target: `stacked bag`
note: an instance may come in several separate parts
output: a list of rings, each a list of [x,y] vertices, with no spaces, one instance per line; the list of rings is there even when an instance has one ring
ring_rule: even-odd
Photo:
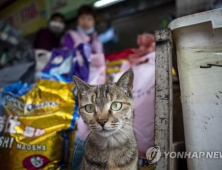
[[[73,92],[75,89],[75,85],[71,83],[64,83],[46,80],[39,80],[36,84],[32,85],[24,84],[19,82],[1,89],[0,96],[0,160],[1,158],[0,165],[1,169],[22,169],[26,170],[49,169],[61,169],[68,168],[73,154],[73,144],[75,133],[75,122],[78,117],[77,108],[78,110],[78,105],[73,96]]]

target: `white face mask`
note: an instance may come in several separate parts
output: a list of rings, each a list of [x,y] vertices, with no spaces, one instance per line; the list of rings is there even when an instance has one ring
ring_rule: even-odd
[[[50,30],[55,33],[62,33],[64,31],[65,25],[64,23],[54,21],[50,21],[49,26]]]
[[[79,26],[77,26],[77,30],[80,32],[84,33],[88,35],[94,33],[95,31],[95,27],[93,27],[87,30],[85,30]]]

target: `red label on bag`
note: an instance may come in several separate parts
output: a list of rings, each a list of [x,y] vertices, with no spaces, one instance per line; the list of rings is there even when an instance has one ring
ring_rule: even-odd
[[[106,54],[105,57],[106,59],[111,61],[112,60],[123,59],[128,58],[128,56],[135,53],[133,49],[126,49],[128,50],[124,50],[110,54]]]
[[[23,167],[24,167],[28,170],[39,170],[41,168],[45,167],[50,161],[47,157],[40,155],[31,155],[33,156],[26,157],[23,161]]]

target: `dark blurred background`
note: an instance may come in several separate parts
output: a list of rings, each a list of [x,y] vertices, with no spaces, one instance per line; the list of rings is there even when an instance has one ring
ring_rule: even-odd
[[[106,53],[108,53],[134,47],[136,46],[136,39],[137,35],[146,32],[152,33],[158,29],[166,28],[169,22],[175,18],[194,13],[208,10],[221,7],[222,5],[222,0],[106,0],[102,2],[102,6],[96,6],[97,0],[49,0],[51,1],[43,0],[0,0],[0,19],[8,22],[15,28],[21,31],[22,36],[32,44],[35,37],[36,33],[40,28],[47,27],[47,22],[51,14],[58,12],[64,15],[67,22],[67,29],[76,29],[76,12],[79,7],[84,4],[90,4],[96,8],[97,16],[97,29],[98,33],[104,32],[110,27],[114,28],[118,37],[114,42],[104,44]]]

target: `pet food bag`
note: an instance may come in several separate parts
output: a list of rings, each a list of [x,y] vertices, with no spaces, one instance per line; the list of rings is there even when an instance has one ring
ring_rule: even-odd
[[[77,112],[77,107],[78,107],[73,94],[74,84],[70,83],[62,83],[54,81],[44,80],[40,80],[32,86],[21,86],[23,90],[16,87],[16,85],[2,89],[0,93],[0,166],[2,170],[46,170],[53,169],[51,170],[67,168],[73,150],[71,141],[75,134],[74,127],[75,129],[75,121],[78,117]]]

